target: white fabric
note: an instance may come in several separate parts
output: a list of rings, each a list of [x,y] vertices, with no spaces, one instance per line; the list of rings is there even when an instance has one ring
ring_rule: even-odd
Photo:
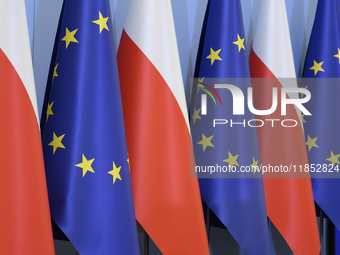
[[[128,35],[139,48],[144,53],[157,69],[168,85],[179,105],[189,128],[188,116],[185,96],[179,57],[173,17],[171,4],[170,0],[131,0],[124,28]]]
[[[259,6],[253,39],[252,48],[255,53],[280,82],[283,87],[290,87],[297,88],[296,76],[292,49],[288,23],[285,2],[284,0],[261,0]],[[299,93],[288,93],[289,98],[294,99],[299,99]],[[303,124],[300,110],[295,106],[302,127]],[[281,79],[283,78],[294,78],[292,79]]]
[[[259,6],[254,33],[252,48],[257,55],[271,71],[275,76],[277,78],[296,78],[294,64],[288,23],[285,2],[284,0],[261,0]]]
[[[34,80],[29,38],[25,6],[24,0],[0,0],[0,47],[14,67],[23,83],[30,98],[33,107],[36,114],[37,120],[39,123],[36,94]]]

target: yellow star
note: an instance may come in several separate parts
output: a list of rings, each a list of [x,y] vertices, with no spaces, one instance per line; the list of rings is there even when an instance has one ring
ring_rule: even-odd
[[[249,166],[251,166],[253,170],[253,174],[255,175],[255,174],[258,169],[258,159],[256,162],[253,156],[253,163]]]
[[[113,163],[113,169],[111,171],[107,172],[113,176],[113,184],[115,183],[116,179],[122,180],[120,174],[120,172],[121,166],[117,168],[114,162]]]
[[[209,137],[206,137],[202,132],[202,140],[196,143],[199,144],[203,145],[203,150],[204,152],[207,146],[213,147],[215,146],[211,143],[211,139],[212,139],[214,135],[213,135]]]
[[[207,56],[206,59],[211,59],[211,64],[212,66],[215,60],[219,60],[223,61],[222,60],[219,56],[218,54],[220,53],[221,49],[220,49],[216,51],[214,51],[211,47],[210,50],[210,55]]]
[[[305,114],[302,114],[302,117],[301,115],[303,123],[307,123],[304,118],[305,116]]]
[[[240,154],[233,156],[228,150],[228,158],[222,161],[225,162],[229,163],[230,168],[234,166],[233,165],[239,166],[238,161],[237,163],[237,159],[239,155]]]
[[[53,141],[48,144],[49,146],[53,146],[53,154],[55,154],[56,149],[59,148],[64,148],[65,150],[65,146],[61,143],[63,142],[61,142],[65,135],[66,134],[60,135],[62,136],[57,137],[55,133],[53,131]]]
[[[306,143],[306,144],[308,147],[308,151],[310,151],[312,147],[314,147],[319,148],[317,144],[316,145],[316,140],[319,138],[317,137],[313,139],[308,135],[307,138],[308,139]]]
[[[52,111],[52,107],[54,103],[54,101],[50,104],[48,103],[46,114],[47,114],[46,123],[48,120],[49,115],[54,115],[54,113]]]
[[[325,160],[331,161],[332,162],[332,166],[333,165],[336,163],[340,164],[339,159],[338,159],[340,155],[340,154],[334,155],[332,151],[331,152],[331,157]]]
[[[314,60],[314,64],[310,69],[310,70],[314,70],[314,75],[315,77],[319,70],[320,71],[324,72],[324,71],[322,67],[321,67],[324,62],[325,61],[323,61],[319,63],[317,63],[314,59],[313,62]]]
[[[99,25],[100,30],[100,34],[104,28],[109,31],[109,29],[107,25],[108,17],[104,18],[103,17],[100,11],[99,12],[99,19],[94,21],[91,21],[94,23],[98,25]]]
[[[199,88],[200,86],[200,88],[204,88],[204,85],[202,84],[205,77],[201,78],[198,78],[198,83],[197,87]]]
[[[201,78],[202,79],[198,78],[198,83],[197,88],[204,88],[204,85],[202,84],[205,77]]]
[[[69,28],[66,28],[66,35],[62,38],[63,39],[61,40],[66,42],[66,49],[67,49],[71,41],[72,42],[79,43],[75,38],[74,36],[78,29],[76,29],[71,32],[67,29]]]
[[[194,114],[192,118],[194,121],[194,125],[195,123],[195,122],[197,119],[201,119],[200,115],[199,115],[201,108],[197,110],[194,108]]]
[[[298,93],[300,94],[300,98],[303,98],[305,94],[303,93]],[[308,85],[305,86],[307,87],[303,87],[302,85],[302,88],[307,89],[308,87]]]
[[[128,158],[127,160],[129,167],[129,173],[130,171],[130,163]]]
[[[82,156],[82,161],[81,163],[74,165],[76,166],[83,169],[83,178],[88,171],[89,171],[93,173],[95,173],[91,165],[92,165],[92,164],[95,159],[96,158],[90,159],[92,160],[87,160],[85,156],[84,155],[83,153]]]
[[[54,69],[52,80],[52,84],[54,80],[54,77],[58,77],[57,70],[59,63],[57,63]]]
[[[202,79],[198,78],[197,90],[197,94],[199,92],[199,88],[204,88],[204,85],[202,84],[205,77],[201,78]]]
[[[240,34],[237,34],[238,40],[233,42],[233,44],[237,45],[238,47],[238,51],[239,53],[241,49],[244,49],[245,51],[244,42],[244,37],[242,40],[239,35]]]
[[[340,63],[340,49],[338,47],[338,54],[334,55],[333,56],[339,59],[339,65]]]

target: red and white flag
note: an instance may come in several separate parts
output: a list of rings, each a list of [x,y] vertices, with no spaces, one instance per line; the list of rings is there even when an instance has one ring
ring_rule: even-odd
[[[170,0],[132,0],[122,35],[117,55],[122,97],[124,118],[125,122],[136,216],[138,220],[163,254],[209,254],[209,250],[205,228],[198,182],[196,178],[190,178],[190,167],[195,165],[190,163],[192,148],[184,91]]]
[[[272,104],[272,87],[276,87],[278,91],[278,106],[280,106],[280,89],[288,84],[292,87],[292,81],[282,83],[277,78],[295,78],[295,72],[285,4],[284,0],[262,0],[259,7],[250,56],[250,69],[252,78],[268,78],[267,86],[254,87],[254,104],[256,109],[269,109]],[[274,178],[263,178],[267,212],[268,216],[285,239],[295,255],[305,255],[320,254],[320,243],[312,190],[309,174],[303,176],[287,173]],[[299,124],[295,127],[285,127],[276,121],[274,127],[268,125],[258,128],[258,134],[261,163],[266,166],[277,166],[296,167],[299,172],[299,165],[304,167],[308,162],[303,130],[298,111],[291,105],[287,105],[287,115],[281,116],[280,107],[269,116],[256,116],[260,119],[294,119]]]
[[[7,0],[0,0],[0,7],[0,121],[0,160],[1,164],[0,191],[0,250],[2,254],[54,254],[54,249],[49,208],[42,149],[38,120],[37,106],[30,49],[24,0],[17,1]]]

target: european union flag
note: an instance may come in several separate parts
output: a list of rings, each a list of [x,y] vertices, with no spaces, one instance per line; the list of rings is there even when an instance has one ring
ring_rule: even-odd
[[[199,77],[197,88],[194,92],[195,96],[194,108],[191,118],[191,123],[196,162],[196,170],[198,174],[202,198],[227,228],[240,246],[244,254],[259,255],[271,254],[270,243],[263,186],[261,174],[252,170],[251,166],[256,167],[260,166],[256,128],[248,125],[248,121],[255,118],[249,111],[242,115],[233,115],[232,95],[228,89],[213,87],[217,83],[226,83],[222,78],[237,78],[226,80],[237,87],[246,95],[247,87],[251,87],[249,76],[249,70],[240,1],[236,0],[227,0],[223,1],[209,0],[202,32],[200,46],[196,67],[195,77]],[[202,95],[206,97],[206,115],[202,106]],[[250,170],[246,173],[240,174],[241,167]],[[232,173],[227,169],[236,169]],[[215,172],[210,174],[211,170]]]
[[[329,0],[327,1],[318,1],[317,9],[315,19],[307,53],[303,77],[303,87],[307,88],[311,93],[311,100],[304,105],[312,115],[310,116],[304,116],[304,124],[307,148],[312,180],[314,199],[325,212],[337,227],[340,230],[340,178],[339,167],[340,148],[339,125],[340,103],[339,99],[340,91],[339,81],[340,75],[340,14],[338,0]]]
[[[139,254],[139,250],[126,144],[115,52],[112,24],[109,1],[105,0],[65,0],[60,18],[48,83],[46,91],[42,121],[43,131],[43,146],[50,204],[52,217],[74,245],[80,254]]]
[[[340,189],[339,168],[340,146],[339,125],[340,103],[339,99],[340,91],[339,81],[340,75],[340,17],[339,4],[337,0],[318,1],[316,13],[306,58],[303,77],[303,87],[307,88],[311,93],[311,100],[304,106],[311,112],[312,116],[304,116],[304,124],[309,163],[310,165],[314,198],[317,203],[332,221],[339,230],[340,228]]]

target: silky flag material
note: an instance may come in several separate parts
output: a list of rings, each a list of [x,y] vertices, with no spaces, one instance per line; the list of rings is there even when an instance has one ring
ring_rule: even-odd
[[[45,157],[47,181],[52,217],[69,239],[80,254],[139,254],[139,250],[127,151],[123,121],[122,109],[110,10],[109,1],[103,0],[65,0],[62,8],[46,92],[42,122],[43,128],[43,148]]]
[[[303,77],[303,87],[305,87],[312,93],[312,100],[305,105],[311,112],[313,116],[304,116],[304,122],[306,143],[308,151],[309,163],[329,169],[332,167],[332,172],[339,173],[340,142],[338,124],[339,122],[338,117],[340,106],[339,100],[340,90],[339,82],[340,74],[340,14],[338,0],[318,1],[316,14],[306,59]],[[311,174],[313,178],[312,182],[314,197],[315,201],[340,230],[340,181],[339,176],[331,178],[330,172],[325,172],[321,177],[316,172]]]
[[[130,6],[121,39],[117,55],[122,94],[123,107],[130,161],[133,192],[137,219],[158,247],[163,254],[209,254],[207,238],[204,223],[198,180],[190,177],[190,166],[194,168],[194,163],[190,161],[193,157],[185,97],[170,1],[146,0],[141,1],[132,0]]]
[[[201,37],[195,77],[199,77],[197,86],[193,91],[195,98],[194,108],[191,118],[191,124],[197,169],[203,170],[210,166],[231,167],[237,172],[242,167],[253,165],[260,166],[256,128],[242,125],[230,125],[231,120],[235,123],[242,123],[244,119],[254,119],[254,115],[248,111],[245,115],[233,115],[231,111],[233,107],[233,98],[229,90],[221,88],[210,89],[217,83],[235,84],[246,95],[247,87],[251,87],[249,70],[240,0],[227,0],[223,1],[209,0]],[[202,198],[216,215],[228,229],[240,246],[244,254],[255,255],[271,254],[267,217],[261,173],[251,171],[234,179],[226,173],[219,173],[217,171],[212,174],[208,173],[205,175],[199,172],[199,181]],[[207,114],[202,114],[201,97],[209,92],[213,97],[208,96],[207,103]],[[212,122],[217,119],[224,123],[213,126]],[[216,97],[217,105],[212,99]],[[224,78],[240,78],[238,79],[226,79]],[[217,96],[221,99],[220,103]]]
[[[265,86],[253,86],[254,92],[254,104],[256,109],[270,109],[272,101],[272,88],[276,87],[280,93],[284,85],[277,78],[295,78],[295,72],[285,5],[284,0],[277,1],[261,0],[259,7],[250,56],[250,66],[251,76],[255,78],[270,78]],[[267,213],[270,219],[285,239],[295,255],[304,254],[320,254],[320,245],[311,184],[309,173],[305,175],[299,175],[296,179],[296,174],[287,172],[276,178],[264,178],[264,187]],[[268,166],[298,166],[308,164],[307,155],[302,127],[299,114],[291,103],[287,108],[286,116],[281,115],[280,106],[272,114],[265,116],[256,116],[260,119],[294,119],[298,125],[289,128],[279,125],[268,125],[257,129],[259,143],[261,164]],[[277,105],[281,106],[279,97]]]
[[[0,131],[1,135],[0,142],[1,175],[0,182],[0,249],[2,254],[54,254],[54,249],[48,201],[42,148],[38,120],[37,106],[28,33],[25,6],[24,1],[8,1],[0,1],[0,33],[7,36],[0,36],[0,78],[1,82],[0,89]]]

